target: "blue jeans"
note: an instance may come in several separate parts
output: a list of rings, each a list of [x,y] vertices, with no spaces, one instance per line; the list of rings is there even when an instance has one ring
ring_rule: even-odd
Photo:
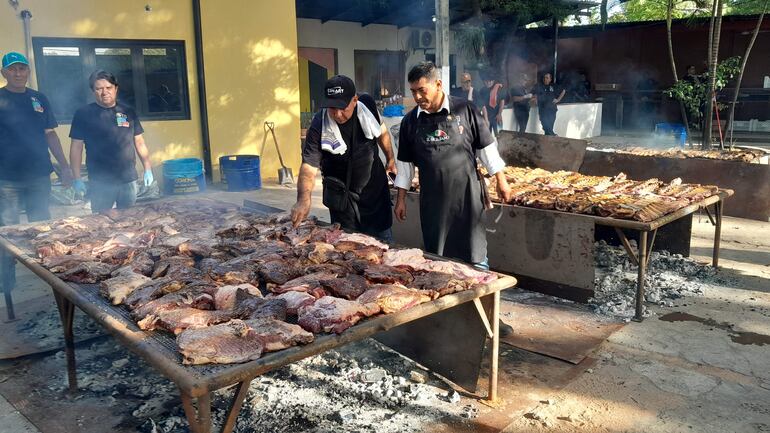
[[[50,178],[46,176],[24,181],[16,181],[0,180],[0,226],[15,225],[21,222],[19,213],[22,206],[25,210],[28,222],[40,221],[50,219],[49,202],[51,187]],[[15,286],[15,259],[0,249],[0,277],[3,291],[8,292]]]
[[[137,193],[135,182],[121,183],[116,183],[91,180],[89,183],[89,197],[91,201],[91,208],[93,213],[97,213],[105,210],[112,209],[116,203],[118,209],[125,209],[135,205]]]
[[[473,266],[478,269],[487,271],[490,269],[487,256],[486,258],[485,256],[484,260],[478,263],[474,263]]]
[[[375,233],[365,233],[385,242],[386,243],[391,243],[392,241],[392,228],[389,228],[381,232]]]

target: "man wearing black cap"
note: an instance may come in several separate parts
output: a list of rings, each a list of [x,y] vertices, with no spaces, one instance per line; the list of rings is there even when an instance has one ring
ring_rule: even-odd
[[[6,81],[6,85],[0,89],[0,226],[20,223],[19,208],[23,203],[28,221],[37,221],[49,219],[49,197],[51,189],[50,175],[53,170],[48,151],[55,157],[61,169],[62,183],[68,186],[71,181],[70,168],[65,157],[55,128],[58,126],[47,98],[41,93],[26,87],[30,72],[29,64],[25,56],[16,52],[10,52],[2,57],[2,75]],[[0,253],[1,273],[5,287],[12,287],[14,278],[14,262],[12,258],[2,258]]]
[[[339,224],[344,228],[357,231],[390,241],[392,221],[390,197],[387,184],[386,171],[394,178],[396,174],[395,160],[387,128],[382,124],[373,98],[365,93],[357,94],[353,81],[346,76],[338,75],[327,80],[324,91],[323,109],[315,115],[307,132],[302,154],[303,161],[298,178],[297,201],[292,210],[292,221],[296,227],[308,216],[315,176],[320,167],[323,179],[323,203],[329,209],[331,221]],[[379,157],[378,144],[387,158],[387,171]]]

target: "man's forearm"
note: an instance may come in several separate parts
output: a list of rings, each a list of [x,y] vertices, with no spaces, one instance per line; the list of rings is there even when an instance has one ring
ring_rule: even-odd
[[[48,146],[52,154],[61,168],[65,170],[71,169],[64,154],[58,135],[53,131],[46,133],[46,137]]]
[[[303,163],[300,169],[297,185],[297,201],[310,201],[314,186],[317,169],[305,163]]]
[[[74,178],[76,179],[80,178],[80,171],[82,160],[83,142],[79,141],[73,140],[70,146],[70,158],[71,170]]]
[[[407,194],[407,190],[399,187],[398,189],[397,187],[397,201],[401,201],[405,200],[406,194]]]
[[[145,170],[150,170],[152,167],[148,149],[142,135],[141,134],[134,137],[135,147],[138,155],[142,163]]]

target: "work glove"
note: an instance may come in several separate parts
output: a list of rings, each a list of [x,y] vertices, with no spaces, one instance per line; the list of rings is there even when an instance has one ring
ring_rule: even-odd
[[[146,169],[148,170],[145,170],[143,178],[144,184],[145,187],[149,187],[153,182],[154,181],[154,177],[151,169]]]
[[[72,187],[75,191],[76,195],[85,196],[86,192],[86,187],[84,182],[80,179],[76,179],[72,181]]]

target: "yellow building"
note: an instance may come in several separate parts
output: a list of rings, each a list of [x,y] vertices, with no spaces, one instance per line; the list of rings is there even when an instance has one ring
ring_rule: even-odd
[[[218,181],[218,157],[230,154],[262,154],[262,177],[274,177],[280,164],[269,134],[263,154],[264,122],[274,122],[277,137],[285,162],[297,172],[300,162],[300,106],[295,5],[293,1],[241,0],[148,0],[142,1],[94,0],[19,0],[0,4],[0,52],[17,51],[30,54],[33,70],[30,86],[42,91],[51,99],[60,126],[57,130],[67,153],[69,145],[69,125],[74,108],[94,101],[87,84],[87,77],[95,69],[110,70],[118,76],[121,91],[119,98],[135,107],[142,120],[157,178],[162,160],[184,157],[205,158],[206,135],[203,125],[207,123],[213,179]],[[201,76],[205,76],[206,120],[201,115]],[[196,32],[202,45],[204,68],[199,71],[196,45]],[[200,8],[200,32],[195,31],[196,6]]]

